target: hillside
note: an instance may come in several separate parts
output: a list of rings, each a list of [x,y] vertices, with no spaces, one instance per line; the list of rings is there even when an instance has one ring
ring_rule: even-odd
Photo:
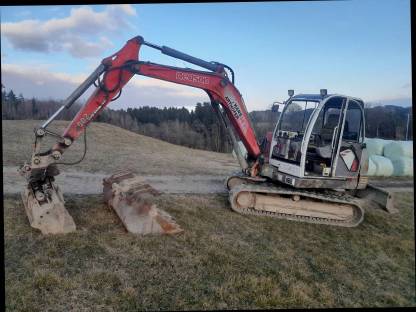
[[[130,168],[140,173],[150,175],[202,174],[225,175],[239,169],[237,161],[229,154],[219,153],[188,148],[172,144],[156,139],[137,134],[121,128],[104,123],[94,122],[87,128],[87,154],[83,162],[72,167],[77,170],[89,172],[103,172],[108,173],[125,168]],[[30,159],[32,145],[34,137],[33,130],[43,122],[36,120],[3,120],[2,128],[3,150],[3,166],[18,166]],[[83,154],[83,137],[80,137],[68,151],[64,154],[63,161],[70,162],[78,160]],[[62,133],[68,121],[55,121],[48,129],[58,133]],[[43,142],[43,150],[50,148],[56,140],[49,137]],[[64,170],[73,169],[65,165]]]

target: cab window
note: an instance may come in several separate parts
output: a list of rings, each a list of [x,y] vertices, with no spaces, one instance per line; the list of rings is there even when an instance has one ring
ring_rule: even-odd
[[[342,138],[344,141],[357,142],[360,140],[361,129],[362,125],[362,111],[360,106],[358,102],[354,100],[349,100],[345,119],[343,136]]]

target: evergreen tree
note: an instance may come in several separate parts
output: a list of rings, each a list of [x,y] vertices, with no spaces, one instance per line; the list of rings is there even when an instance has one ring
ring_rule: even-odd
[[[166,107],[162,108],[145,106],[138,108],[129,108],[125,110],[113,110],[107,107],[97,115],[96,121],[109,123],[138,133],[193,148],[203,149],[221,152],[231,152],[231,146],[228,140],[228,133],[217,117],[210,103],[196,103],[194,110],[190,111],[185,108]],[[404,108],[396,106],[379,106],[375,107],[367,106],[365,110],[366,120],[366,137],[380,137],[386,139],[406,139],[407,117],[412,108]],[[2,94],[2,119],[47,119],[62,105],[61,101],[32,99],[26,102],[22,94],[17,97],[12,90],[7,92],[3,85]],[[260,143],[268,131],[273,131],[280,113],[267,111],[255,111],[248,113]],[[76,103],[58,116],[59,119],[72,120],[80,108],[80,104]],[[410,114],[409,137],[412,138],[412,120]]]
[[[32,106],[31,108],[32,114],[32,118],[34,118],[37,114],[38,113],[38,109],[37,107],[35,98],[32,98],[31,102]]]
[[[2,93],[1,98],[2,104],[6,102],[6,92],[4,88],[2,88]]]
[[[7,94],[6,97],[6,99],[11,105],[15,105],[17,101],[17,98],[13,91],[14,90],[10,90]]]
[[[25,100],[21,92],[18,97],[18,99],[17,99],[19,104],[23,104]]]

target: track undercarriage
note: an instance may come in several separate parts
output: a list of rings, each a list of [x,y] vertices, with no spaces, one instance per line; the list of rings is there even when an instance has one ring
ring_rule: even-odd
[[[254,179],[241,176],[233,176],[227,179],[227,187],[230,193],[229,200],[231,204],[231,208],[235,211],[242,214],[259,215],[304,222],[349,227],[354,227],[358,225],[362,222],[364,215],[364,211],[359,202],[356,198],[343,192],[328,190],[311,190],[297,189],[284,185],[278,185],[268,182],[264,179]]]

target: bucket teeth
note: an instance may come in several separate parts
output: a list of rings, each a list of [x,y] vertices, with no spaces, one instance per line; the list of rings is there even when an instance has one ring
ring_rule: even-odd
[[[144,182],[144,180],[130,171],[125,170],[117,172],[108,178],[103,179],[103,185],[104,199],[109,206],[114,209],[127,230],[129,232],[136,234],[175,234],[183,231],[171,216],[164,211],[158,209],[153,198],[161,193]]]

